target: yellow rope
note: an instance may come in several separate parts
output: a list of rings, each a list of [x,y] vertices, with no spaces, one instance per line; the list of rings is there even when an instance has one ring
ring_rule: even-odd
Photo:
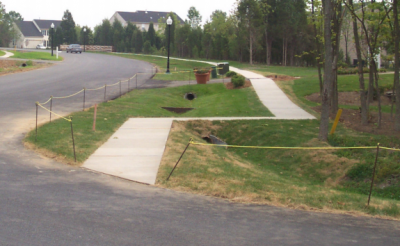
[[[331,150],[350,149],[374,149],[378,148],[375,146],[355,147],[283,147],[263,146],[248,146],[228,145],[207,144],[199,143],[195,142],[191,140],[190,144],[196,145],[211,146],[226,147],[235,148],[240,148],[261,149],[283,149],[304,150]],[[382,149],[389,149],[391,148],[379,147]],[[391,150],[395,150],[400,151],[400,150],[395,149],[391,149]]]
[[[116,85],[120,83],[121,82],[117,82],[117,83],[109,85],[106,86],[108,87],[115,86]]]
[[[69,122],[73,121],[70,119],[68,119],[50,110],[46,108],[39,103],[37,103],[37,105],[49,112],[50,112]]]
[[[53,97],[53,99],[63,99],[71,97],[76,95],[84,91],[86,89],[83,89],[79,91],[74,94],[68,96],[62,97]]]
[[[52,97],[50,97],[46,102],[42,103],[39,103],[43,105],[44,105],[51,101]]]
[[[85,89],[88,91],[93,91],[101,89],[105,87],[105,84],[104,86],[94,89]]]

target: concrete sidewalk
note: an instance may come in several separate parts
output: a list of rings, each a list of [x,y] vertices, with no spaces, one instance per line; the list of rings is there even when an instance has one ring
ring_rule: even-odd
[[[173,120],[185,121],[186,120],[249,120],[272,119],[289,119],[298,120],[315,119],[314,116],[306,112],[291,101],[275,83],[274,81],[263,76],[252,72],[246,71],[231,67],[230,70],[237,72],[250,79],[257,94],[261,101],[274,115],[274,117],[219,117],[197,118],[134,118],[130,119],[117,130],[106,143],[97,150],[83,165],[84,168],[142,183],[155,185],[156,178],[165,147]]]
[[[1,50],[4,51],[6,54],[4,56],[0,56],[0,58],[8,58],[12,56],[14,56],[14,54],[6,51],[7,50]]]

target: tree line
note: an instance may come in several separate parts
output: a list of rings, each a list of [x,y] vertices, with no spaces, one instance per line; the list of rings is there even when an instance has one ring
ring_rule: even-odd
[[[202,16],[194,6],[188,10],[187,19],[181,24],[173,13],[167,14],[174,20],[171,29],[171,54],[174,56],[191,58],[222,59],[272,64],[293,65],[316,65],[315,59],[310,55],[304,55],[304,51],[310,51],[314,49],[312,33],[307,20],[307,6],[305,0],[243,0],[237,2],[231,14],[218,10],[214,11],[204,25],[201,25]],[[155,31],[152,22],[148,30],[143,31],[130,23],[124,27],[117,21],[111,23],[106,19],[99,25],[94,28],[94,44],[103,45],[113,45],[118,52],[127,52],[165,54],[168,40],[167,26],[163,18],[158,21],[159,30]]]

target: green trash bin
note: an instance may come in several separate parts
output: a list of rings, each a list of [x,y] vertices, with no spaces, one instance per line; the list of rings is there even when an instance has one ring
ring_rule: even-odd
[[[218,72],[220,75],[224,75],[225,74],[229,71],[229,63],[227,62],[222,62],[224,63],[219,63],[217,64],[218,68]]]
[[[214,66],[212,66],[211,69],[212,69],[211,74],[212,78],[215,79],[217,78],[217,68]]]

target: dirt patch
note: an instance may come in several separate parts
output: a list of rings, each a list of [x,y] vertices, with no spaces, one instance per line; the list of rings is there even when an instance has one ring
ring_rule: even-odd
[[[339,92],[338,96],[339,104],[344,105],[353,105],[357,106],[361,105],[359,92]],[[315,93],[305,97],[307,100],[319,103],[321,103],[321,99],[319,93]],[[391,105],[391,99],[383,95],[381,97],[381,104],[384,105]],[[378,106],[378,102],[379,101],[375,100],[369,105],[374,106]]]
[[[195,108],[189,108],[173,107],[162,107],[162,108],[171,112],[177,113],[178,114],[182,114],[194,109]]]
[[[298,77],[293,77],[285,75],[271,75],[267,76],[264,76],[271,79],[275,81],[290,81],[300,78]]]
[[[0,76],[3,75],[29,71],[45,67],[51,66],[53,64],[43,62],[43,63],[32,62],[32,66],[30,66],[22,67],[21,65],[27,61],[6,60],[0,60]]]
[[[249,87],[253,86],[252,85],[250,80],[246,80],[244,85],[239,87],[237,87],[235,88],[232,82],[225,83],[226,88],[231,90],[232,89],[241,89]]]

